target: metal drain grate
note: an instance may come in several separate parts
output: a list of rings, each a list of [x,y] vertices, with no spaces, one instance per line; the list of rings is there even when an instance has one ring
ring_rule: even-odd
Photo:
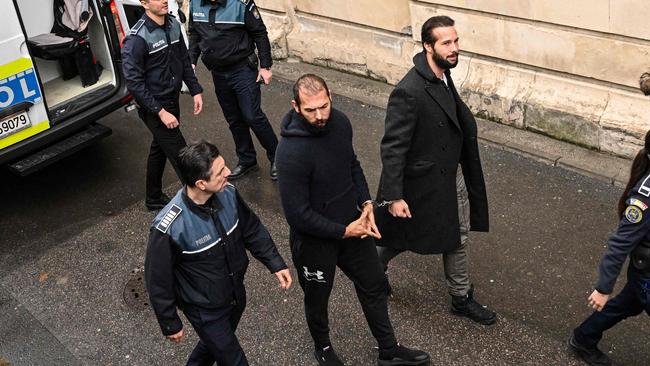
[[[149,308],[149,300],[147,291],[145,287],[144,274],[143,268],[139,268],[131,271],[131,275],[124,288],[123,297],[126,304],[129,308],[137,310],[143,310]]]

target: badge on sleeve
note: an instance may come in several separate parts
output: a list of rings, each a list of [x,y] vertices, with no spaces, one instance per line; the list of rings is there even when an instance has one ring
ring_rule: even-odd
[[[625,217],[630,223],[634,224],[638,223],[642,220],[643,216],[642,210],[636,206],[630,206],[627,207],[624,213]]]

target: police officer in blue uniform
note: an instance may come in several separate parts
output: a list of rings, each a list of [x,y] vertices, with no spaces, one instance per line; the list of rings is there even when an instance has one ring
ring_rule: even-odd
[[[645,137],[645,147],[639,151],[633,162],[630,179],[619,201],[618,210],[620,221],[617,231],[609,238],[607,248],[601,260],[598,279],[595,289],[588,299],[589,306],[597,310],[578,327],[577,327],[569,341],[570,348],[586,362],[590,365],[612,365],[609,357],[599,350],[597,346],[604,332],[626,318],[645,312],[650,316],[650,211],[647,210],[650,203],[650,130]],[[621,292],[610,301],[609,298],[627,256],[631,256],[627,272],[627,282]]]
[[[238,163],[231,173],[230,180],[235,180],[258,168],[255,150],[250,132],[251,129],[263,147],[271,164],[270,173],[271,179],[276,180],[277,176],[274,161],[278,140],[266,116],[261,108],[261,93],[259,83],[269,84],[272,77],[272,67],[271,48],[266,29],[256,5],[253,0],[192,0],[190,6],[189,29],[190,56],[192,64],[196,65],[200,57],[203,63],[212,73],[217,98],[227,121],[235,143]]]
[[[145,204],[149,210],[162,209],[170,199],[162,191],[162,178],[167,158],[180,178],[176,162],[179,151],[187,145],[179,127],[180,116],[179,95],[184,80],[194,100],[194,115],[200,114],[202,107],[202,89],[197,80],[192,69],[187,48],[181,33],[181,25],[176,19],[168,14],[168,0],[142,0],[142,4],[145,9],[145,14],[133,27],[124,41],[122,50],[123,72],[128,89],[139,105],[139,115],[153,135],[147,163]]]
[[[170,340],[180,342],[183,337],[183,326],[175,308],[181,308],[199,336],[200,340],[189,358],[187,365],[213,365],[216,361],[219,366],[237,366],[248,365],[246,357],[234,333],[246,304],[244,277],[249,262],[246,249],[276,275],[282,288],[289,288],[292,280],[288,269],[268,232],[227,179],[230,172],[215,146],[203,141],[184,148],[179,156],[178,166],[183,179],[188,184],[180,190],[154,220],[151,229],[145,263],[145,277],[151,303],[163,333]]]

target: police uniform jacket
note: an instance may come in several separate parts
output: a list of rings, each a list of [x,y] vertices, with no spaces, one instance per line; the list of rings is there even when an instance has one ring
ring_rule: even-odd
[[[154,220],[151,229],[145,263],[145,280],[151,303],[164,335],[174,334],[182,329],[182,324],[175,307],[183,308],[188,305],[209,309],[221,307],[235,301],[245,301],[244,277],[249,261],[246,248],[273,273],[287,268],[268,232],[257,217],[246,205],[233,186],[228,185],[224,191],[213,195],[205,205],[197,205],[188,197],[183,187]]]
[[[160,26],[145,14],[133,27],[129,35],[125,38],[122,50],[123,72],[128,89],[140,106],[152,113],[157,114],[163,107],[162,102],[177,101],[184,80],[192,96],[199,94],[203,91],[195,75],[190,62],[186,45],[182,36],[180,23],[173,17],[168,15],[164,25]]]
[[[487,199],[477,140],[477,125],[472,114],[457,92],[448,70],[445,74],[448,82],[448,90],[442,80],[438,79],[429,66],[424,51],[413,58],[414,66],[396,86],[389,98],[385,122],[385,133],[381,143],[382,170],[377,197],[378,201],[406,200],[413,218],[408,219],[394,218],[385,207],[377,210],[376,219],[382,238],[377,245],[404,249],[424,254],[441,253],[456,249],[460,243],[460,239],[456,189],[456,172],[460,163],[468,191],[470,206],[470,223],[472,231],[488,231],[489,225]]]
[[[252,55],[257,47],[261,68],[268,68],[272,67],[271,48],[266,29],[258,10],[253,0],[218,0],[214,3],[208,0],[192,0],[190,5],[189,36],[191,64],[196,64],[200,56],[207,68],[223,71],[235,69],[248,64],[248,57]]]
[[[285,215],[293,233],[303,238],[342,239],[347,225],[360,216],[359,206],[370,198],[367,182],[352,145],[352,129],[349,119],[341,112],[332,108],[329,120],[324,128],[318,128],[309,124],[302,116],[293,109],[286,115],[281,124],[281,138],[276,153],[276,162],[278,170],[280,195]]]
[[[616,232],[611,235],[607,242],[607,248],[601,260],[598,280],[594,288],[604,294],[612,294],[616,280],[627,257],[631,255],[630,269],[638,272],[650,280],[650,218],[647,209],[650,202],[650,171],[631,189],[626,202],[627,206],[617,228]]]

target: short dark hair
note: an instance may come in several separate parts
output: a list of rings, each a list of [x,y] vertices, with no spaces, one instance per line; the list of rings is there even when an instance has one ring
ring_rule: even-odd
[[[300,100],[300,90],[304,91],[311,95],[314,95],[323,90],[326,91],[328,96],[330,96],[330,92],[328,87],[324,79],[314,74],[304,74],[294,83],[293,90],[293,99],[299,107],[301,103]]]
[[[423,24],[421,32],[421,37],[423,48],[426,43],[433,45],[437,41],[433,34],[433,29],[441,27],[450,27],[455,25],[455,21],[451,18],[443,15],[444,16],[435,16],[430,18]]]
[[[183,182],[190,187],[194,187],[197,180],[209,180],[212,173],[211,169],[213,162],[221,155],[218,149],[215,145],[203,140],[193,143],[182,149],[179,154],[178,161],[178,166]]]

